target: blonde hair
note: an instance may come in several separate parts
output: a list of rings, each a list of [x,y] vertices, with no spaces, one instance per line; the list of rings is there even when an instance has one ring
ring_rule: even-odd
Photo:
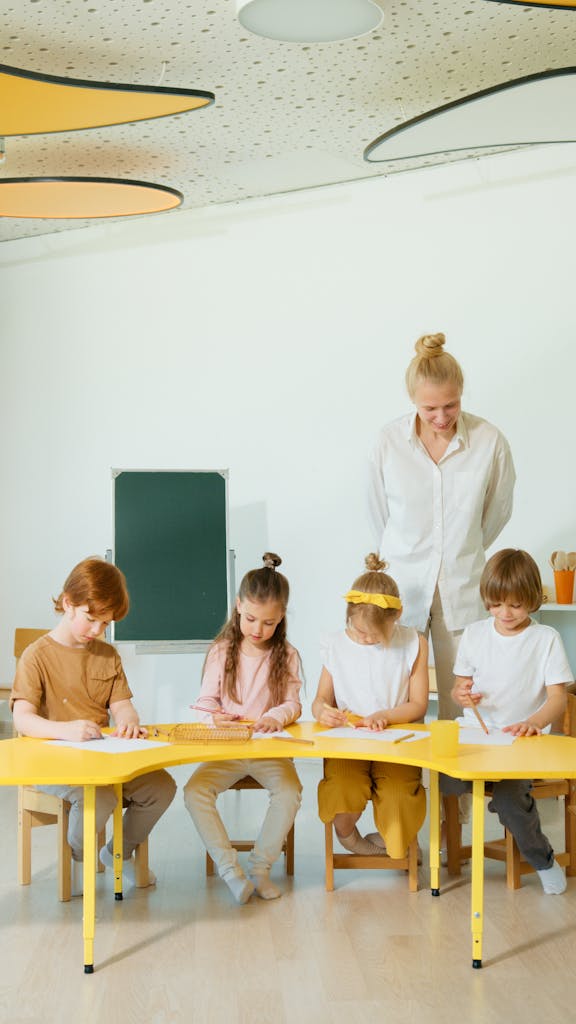
[[[270,601],[278,602],[285,614],[289,598],[289,583],[285,576],[276,570],[283,560],[276,554],[267,551],[263,556],[264,567],[249,571],[242,579],[238,593],[238,597],[241,601],[245,599],[259,603]],[[270,695],[268,707],[275,707],[285,699],[286,686],[288,679],[288,654],[286,621],[284,613],[270,640],[270,666],[268,680]],[[235,605],[233,611],[215,639],[212,646],[223,642],[227,644],[224,672],[223,691],[234,703],[239,703],[236,687],[239,655],[243,638],[240,627],[240,614]]]
[[[346,624],[353,623],[354,618],[361,617],[368,630],[378,636],[382,642],[387,643],[390,637],[394,624],[398,617],[398,611],[394,609],[385,609],[372,604],[354,603],[347,603]],[[384,571],[387,567],[387,563],[376,553],[369,553],[364,560],[367,571],[357,578],[352,585],[351,589],[363,592],[367,594],[385,594],[390,596],[399,597],[399,591],[396,582]]]
[[[444,351],[445,337],[443,333],[424,335],[417,340],[415,347],[416,354],[411,361],[406,372],[406,384],[409,396],[413,401],[417,386],[423,382],[431,383],[437,385],[454,384],[461,394],[464,386],[464,378],[460,365],[452,355]]]
[[[90,614],[100,619],[109,618],[114,621],[119,621],[127,615],[129,608],[129,598],[125,576],[118,567],[96,556],[85,559],[76,565],[67,578],[57,599],[53,599],[55,611],[61,614],[64,612],[63,600],[66,596],[73,606],[78,607],[86,605]]]
[[[487,609],[504,601],[514,601],[526,608],[529,613],[537,610],[543,602],[543,593],[540,572],[533,558],[525,551],[517,549],[502,549],[491,557],[485,565],[480,582],[480,595]]]

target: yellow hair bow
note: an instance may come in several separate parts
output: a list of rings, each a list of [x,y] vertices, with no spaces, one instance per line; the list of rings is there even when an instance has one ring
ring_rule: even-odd
[[[392,595],[372,593],[368,593],[355,590],[350,590],[343,596],[348,603],[359,604],[371,604],[386,609],[393,609],[402,610],[402,604],[400,598]]]

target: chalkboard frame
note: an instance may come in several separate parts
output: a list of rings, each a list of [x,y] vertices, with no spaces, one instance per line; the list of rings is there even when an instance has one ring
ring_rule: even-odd
[[[229,613],[232,590],[234,553],[229,550],[228,469],[166,469],[112,468],[112,500],[113,546],[110,559],[126,572],[131,598],[131,611],[125,620],[113,625],[111,638],[115,644],[135,644],[137,653],[206,651]],[[196,536],[185,536],[186,543],[192,543],[201,554],[206,585],[206,558],[209,553],[217,565],[214,584],[210,573],[210,585],[214,591],[209,597],[209,609],[203,608],[201,617],[205,626],[207,614],[211,624],[210,635],[199,635],[192,623],[191,635],[182,635],[182,626],[167,625],[165,636],[162,622],[170,619],[170,608],[175,609],[182,623],[182,606],[176,603],[178,591],[182,600],[183,584],[193,617],[194,602],[205,598],[194,590],[195,576],[191,558],[184,559],[178,571],[183,575],[175,588],[171,577],[169,587],[160,570],[157,576],[154,568],[162,554],[162,543],[168,546],[168,561],[174,560],[175,543],[168,534],[159,541],[156,522],[146,522],[146,507],[142,523],[142,504],[138,505],[138,522],[133,518],[139,541],[126,540],[131,500],[130,490],[142,488],[151,499],[151,504],[171,521],[174,511],[174,503],[165,505],[165,493],[191,503],[195,495],[197,483],[200,490],[208,488],[211,513],[217,513],[217,526],[206,540],[205,527],[198,523],[199,507],[189,504],[179,511],[178,529],[188,529],[184,513],[190,513],[190,529],[197,531]],[[154,600],[163,610],[160,625],[150,610],[145,613],[139,596],[143,586],[155,594]],[[147,559],[144,583],[141,562]],[[129,618],[134,610],[138,610],[137,618]],[[123,478],[123,489],[119,488],[118,481]],[[152,550],[155,558],[147,557]],[[163,477],[170,486],[166,489]],[[178,561],[181,550],[178,546]]]

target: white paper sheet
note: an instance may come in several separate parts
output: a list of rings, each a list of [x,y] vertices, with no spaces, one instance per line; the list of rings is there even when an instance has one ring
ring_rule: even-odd
[[[475,744],[493,746],[509,746],[515,741],[516,737],[510,733],[505,733],[495,727],[489,727],[489,732],[488,736],[480,727],[464,727],[460,726],[459,733],[459,745],[468,745]]]
[[[380,731],[371,730],[366,728],[355,728],[344,726],[327,730],[316,734],[325,738],[357,740],[356,739],[386,742],[393,742],[401,740],[405,742],[412,742],[426,738],[430,735],[427,731],[419,731],[415,732],[411,735],[412,730],[408,729],[400,729],[390,728]],[[408,739],[403,740],[404,736]]]
[[[170,743],[137,738],[133,739],[125,739],[106,735],[100,739],[87,740],[82,742],[63,740],[57,740],[49,741],[54,745],[78,749],[85,751],[110,754],[129,753],[141,750],[148,750],[161,746],[168,746]]]

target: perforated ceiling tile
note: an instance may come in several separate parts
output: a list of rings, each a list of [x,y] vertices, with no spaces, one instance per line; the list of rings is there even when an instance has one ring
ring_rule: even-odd
[[[182,210],[404,170],[424,163],[415,159],[401,166],[371,165],[362,160],[365,147],[380,134],[434,107],[513,78],[576,63],[576,13],[476,0],[380,0],[385,13],[383,25],[370,35],[338,43],[309,45],[274,42],[248,33],[238,24],[233,0],[0,0],[0,63],[55,75],[121,83],[156,84],[215,92],[215,105],[204,110],[148,122],[54,135],[8,138],[0,176],[94,175],[155,181],[184,193]],[[85,223],[0,219],[0,240],[74,229]]]

